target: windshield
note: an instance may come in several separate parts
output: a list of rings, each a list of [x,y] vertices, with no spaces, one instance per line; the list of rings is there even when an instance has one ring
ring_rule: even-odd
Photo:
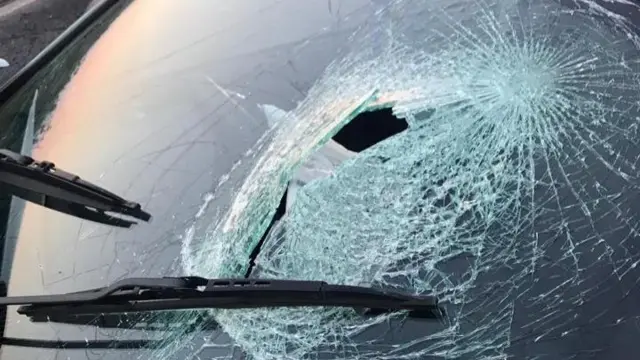
[[[640,103],[640,35],[635,25],[639,9],[629,1],[479,1],[299,1],[235,2],[134,0],[121,2],[98,20],[0,108],[0,146],[48,161],[138,203],[154,217],[127,230],[76,218],[4,195],[6,225],[2,274],[11,295],[57,294],[98,288],[129,277],[187,276],[313,280],[438,296],[447,316],[436,319],[412,319],[400,311],[366,318],[349,308],[322,307],[186,310],[124,315],[112,322],[99,317],[77,319],[76,324],[33,323],[9,307],[5,337],[52,340],[86,339],[87,347],[48,349],[2,346],[2,358],[134,359],[628,359],[638,334],[639,272],[638,178]],[[110,342],[119,349],[93,350],[88,344],[95,340]],[[143,346],[129,340],[151,339]]]

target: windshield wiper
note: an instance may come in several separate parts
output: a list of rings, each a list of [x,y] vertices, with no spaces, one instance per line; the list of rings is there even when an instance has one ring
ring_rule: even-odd
[[[140,204],[126,200],[106,190],[84,180],[74,174],[69,173],[55,167],[53,163],[45,161],[39,162],[29,157],[4,149],[0,149],[0,179],[1,189],[23,199],[57,211],[88,220],[108,225],[127,228],[131,226],[137,222],[115,216],[114,214],[124,215],[147,222],[151,219],[151,215],[143,210]]]
[[[74,318],[90,315],[98,316],[170,310],[195,309],[233,309],[279,307],[351,307],[366,316],[405,310],[410,318],[438,318],[441,313],[436,296],[423,296],[357,286],[335,285],[320,281],[276,280],[262,279],[209,279],[198,277],[178,277],[176,278],[134,278],[122,280],[106,287],[79,292],[57,295],[0,297],[0,306],[19,305],[18,312],[36,322],[48,321],[66,323],[78,323]]]
[[[423,296],[357,286],[335,285],[319,281],[253,279],[209,279],[198,277],[167,277],[163,278],[133,278],[121,280],[109,286],[78,292],[56,295],[0,297],[0,312],[6,316],[7,306],[19,305],[17,312],[28,317],[33,322],[49,322],[112,328],[154,330],[159,328],[165,331],[178,326],[184,331],[213,330],[218,328],[218,323],[208,315],[200,314],[187,324],[180,317],[161,316],[160,311],[196,309],[231,309],[293,307],[350,307],[363,316],[373,316],[396,311],[406,311],[408,317],[422,319],[438,319],[445,316],[436,296]],[[0,345],[52,348],[112,348],[154,348],[162,346],[162,342],[153,340],[107,341],[93,341],[84,344],[80,341],[54,341],[10,338],[2,337]]]

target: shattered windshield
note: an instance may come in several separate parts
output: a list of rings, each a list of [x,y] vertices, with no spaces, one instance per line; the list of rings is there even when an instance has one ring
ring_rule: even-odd
[[[100,284],[75,283],[76,267],[66,280],[75,291],[98,286],[130,274],[195,275],[213,278],[256,277],[260,278],[314,280],[438,296],[447,314],[442,319],[414,320],[400,312],[365,318],[348,308],[280,308],[162,312],[131,317],[95,330],[69,330],[53,324],[56,339],[68,339],[69,334],[119,342],[141,337],[154,340],[153,348],[87,352],[65,349],[59,351],[70,358],[229,359],[627,359],[639,334],[638,287],[640,248],[638,160],[640,156],[640,35],[634,23],[639,8],[629,1],[484,1],[325,1],[304,5],[293,0],[266,3],[259,9],[244,2],[217,9],[203,0],[178,11],[185,14],[207,11],[233,14],[235,20],[215,25],[202,14],[192,20],[197,40],[179,41],[167,35],[167,48],[160,52],[131,40],[118,51],[140,56],[123,69],[112,67],[92,87],[82,65],[52,111],[54,120],[89,99],[77,119],[93,113],[126,116],[128,131],[103,124],[108,134],[119,134],[129,147],[95,145],[82,138],[75,147],[97,158],[91,165],[64,166],[95,180],[115,174],[112,166],[130,170],[123,192],[138,187],[140,202],[165,209],[160,219],[134,234],[142,247],[123,248],[92,278]],[[82,61],[97,63],[114,44],[114,27],[148,2],[137,0],[128,8]],[[190,201],[189,211],[179,214],[152,202],[168,192],[175,203]],[[152,174],[172,180],[160,186],[152,180],[137,183],[134,164],[144,163]],[[65,233],[85,239],[105,233],[98,225]],[[67,155],[60,148],[40,152],[52,162]],[[143,124],[155,115],[161,119],[155,131],[146,131]],[[115,271],[120,255],[135,266]],[[46,132],[35,148],[51,149]],[[170,6],[159,6],[155,16],[167,16]],[[158,29],[145,23],[139,31],[149,34]],[[127,74],[126,80],[108,80],[112,74]],[[79,89],[92,89],[101,94],[90,97]],[[178,110],[169,115],[163,112],[168,103]],[[250,70],[232,76],[225,73],[240,68]],[[157,260],[168,254],[165,266]],[[148,87],[135,88],[138,80]]]

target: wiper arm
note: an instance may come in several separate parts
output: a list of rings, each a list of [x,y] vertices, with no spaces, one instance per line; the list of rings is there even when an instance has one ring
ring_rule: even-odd
[[[29,157],[4,149],[0,149],[0,180],[1,188],[13,195],[48,208],[84,219],[109,225],[128,228],[136,222],[114,216],[113,214],[125,215],[145,222],[151,220],[151,215],[143,210],[140,204],[126,200],[102,188],[83,180],[76,175],[64,171],[55,167],[53,163],[45,161],[39,162]]]
[[[19,304],[18,313],[29,317],[32,322],[50,322],[110,328],[120,328],[136,330],[159,330],[166,331],[176,327],[187,332],[218,329],[218,324],[208,313],[200,312],[188,319],[159,312],[167,310],[222,308],[231,309],[270,307],[296,307],[305,306],[352,307],[363,316],[373,316],[388,312],[405,310],[410,318],[437,319],[445,315],[435,296],[421,296],[354,286],[333,285],[320,281],[274,280],[258,279],[208,279],[197,277],[181,277],[177,278],[136,278],[121,280],[109,286],[80,292],[57,295],[35,296],[0,297],[1,331],[3,335],[7,306]],[[111,349],[156,348],[164,346],[166,342],[158,340],[106,340],[76,341],[25,339],[0,337],[0,345],[70,349]]]
[[[80,292],[57,295],[5,297],[0,299],[0,306],[19,305],[18,312],[36,322],[49,321],[67,323],[78,323],[74,318],[90,315],[100,316],[169,310],[217,308],[226,309],[317,306],[328,307],[349,307],[354,308],[363,315],[376,315],[389,312],[406,310],[409,317],[418,318],[438,318],[442,314],[435,296],[421,296],[354,286],[334,285],[321,281],[274,280],[262,279],[208,279],[197,277],[180,277],[178,278],[136,278],[121,280],[107,287]]]

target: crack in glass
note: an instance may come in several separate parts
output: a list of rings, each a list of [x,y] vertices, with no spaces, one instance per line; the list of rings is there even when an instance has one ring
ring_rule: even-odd
[[[408,40],[402,31],[391,32],[393,39],[383,53],[357,52],[331,65],[298,108],[290,113],[268,108],[281,117],[256,149],[257,162],[244,184],[236,190],[234,205],[221,220],[212,224],[204,237],[189,242],[183,250],[185,273],[213,277],[238,276],[246,270],[248,255],[266,228],[285,189],[299,167],[359,112],[387,106],[410,124],[408,129],[358,154],[350,154],[298,188],[285,216],[274,226],[256,262],[259,277],[322,280],[333,283],[391,288],[418,294],[438,294],[447,308],[445,321],[426,324],[407,319],[400,313],[365,319],[350,309],[307,308],[291,309],[219,310],[208,312],[249,359],[335,358],[340,359],[505,359],[518,344],[527,344],[530,358],[573,358],[577,354],[545,353],[540,344],[606,331],[607,325],[589,325],[615,304],[596,305],[606,292],[617,291],[623,300],[638,280],[628,277],[640,261],[636,243],[638,238],[638,124],[640,120],[640,69],[636,37],[623,19],[590,2],[580,1],[572,10],[554,3],[474,1],[445,6],[438,2],[396,2],[384,9],[389,14],[405,11],[430,13],[418,27],[420,40]],[[164,359],[191,334],[176,332],[170,345],[156,354]],[[596,354],[603,351],[597,342],[583,344],[584,352]],[[610,327],[635,320],[622,314]],[[221,346],[211,339],[204,347]]]

